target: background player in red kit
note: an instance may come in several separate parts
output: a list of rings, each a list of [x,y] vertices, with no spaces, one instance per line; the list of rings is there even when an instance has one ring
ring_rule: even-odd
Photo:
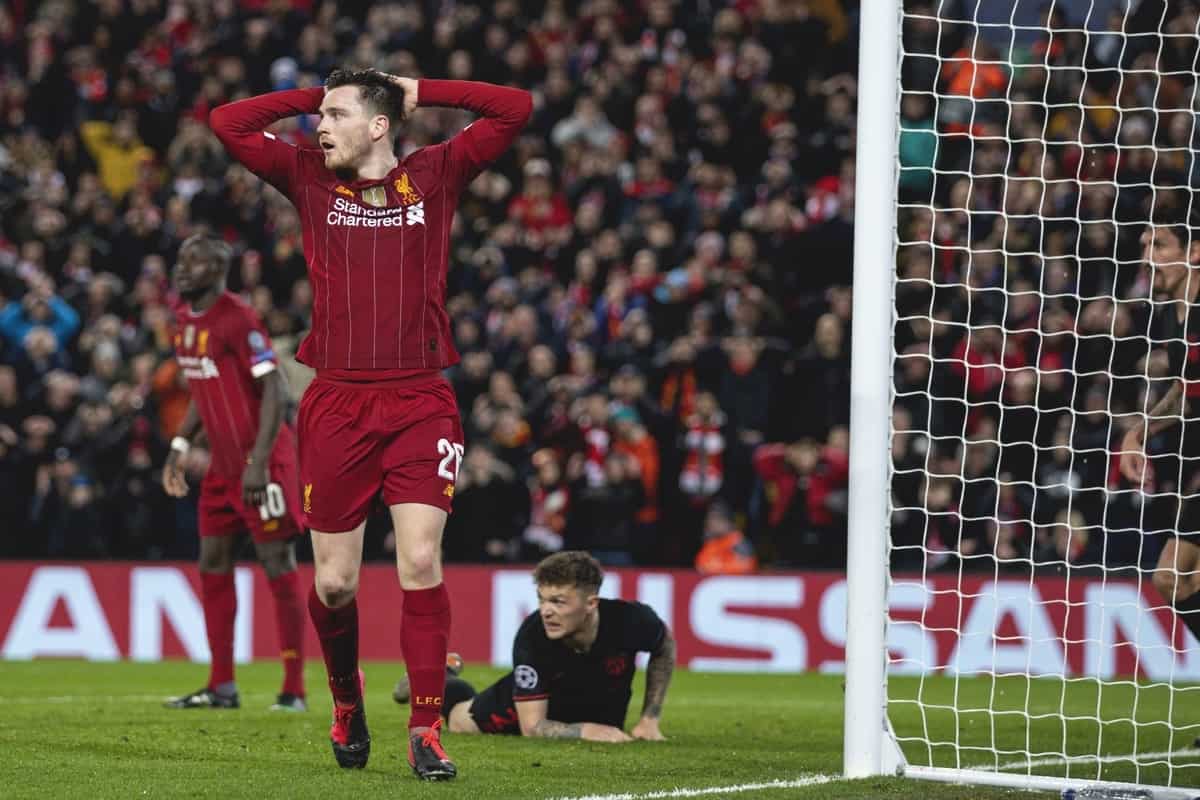
[[[316,577],[308,608],[322,646],[334,702],[331,745],[341,767],[364,767],[370,748],[358,662],[357,593],[364,527],[370,504],[380,491],[389,508],[396,536],[399,579],[404,595],[399,635],[412,689],[408,760],[415,773],[423,779],[453,779],[457,771],[439,741],[450,607],[441,572],[441,540],[463,451],[463,436],[454,393],[439,371],[457,362],[444,303],[451,222],[462,190],[488,164],[501,155],[529,119],[532,97],[525,91],[475,82],[399,78],[370,70],[351,72],[336,70],[321,88],[275,92],[215,108],[209,124],[232,156],[287,195],[299,211],[314,302],[311,330],[296,358],[317,371],[302,401],[299,418],[300,456],[306,521],[312,532]],[[393,145],[402,121],[420,105],[462,107],[483,117],[447,141],[415,151],[400,161]],[[318,148],[293,147],[264,130],[282,117],[319,113]]]
[[[284,668],[284,684],[272,710],[306,711],[303,677],[303,622],[293,538],[303,531],[299,513],[299,481],[295,432],[284,421],[286,388],[265,330],[252,308],[224,288],[231,257],[230,246],[212,237],[196,234],[181,245],[173,278],[183,302],[177,310],[176,357],[188,381],[192,399],[163,471],[166,492],[180,498],[189,492],[180,462],[202,424],[213,456],[201,487],[199,504],[200,570],[205,621],[211,656],[210,678],[204,689],[167,701],[168,708],[239,707],[233,667],[233,637],[237,602],[233,571],[235,535],[249,531],[275,600],[277,628]]]

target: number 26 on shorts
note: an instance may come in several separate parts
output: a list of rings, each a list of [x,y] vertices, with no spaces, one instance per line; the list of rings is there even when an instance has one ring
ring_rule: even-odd
[[[456,480],[456,476],[460,468],[464,452],[464,445],[460,443],[454,443],[445,438],[440,438],[437,443],[437,448],[439,455],[443,456],[438,467],[438,476],[452,482]]]

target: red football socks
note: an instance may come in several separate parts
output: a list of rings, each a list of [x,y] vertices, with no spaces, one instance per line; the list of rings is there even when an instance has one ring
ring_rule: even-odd
[[[303,621],[299,591],[299,579],[295,570],[267,579],[274,598],[276,625],[284,674],[282,693],[304,696]]]
[[[211,654],[210,675],[208,686],[213,689],[234,682],[234,627],[237,605],[237,599],[233,573],[201,573],[201,593],[208,641]]]
[[[431,727],[440,717],[445,688],[448,639],[451,618],[449,597],[443,583],[433,588],[418,590],[405,590],[401,626],[401,646],[410,683],[410,695],[411,712],[409,728]]]
[[[309,613],[320,642],[329,680],[329,685],[335,702],[342,705],[356,705],[361,698],[358,670],[358,619],[356,599],[342,608],[332,609],[324,606],[314,588],[309,592],[308,603]]]

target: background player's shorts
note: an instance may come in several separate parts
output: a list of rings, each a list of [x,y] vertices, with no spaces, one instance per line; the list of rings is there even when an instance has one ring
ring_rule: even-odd
[[[310,528],[323,532],[351,531],[366,519],[375,496],[381,492],[386,504],[423,503],[449,512],[465,441],[453,389],[441,375],[415,382],[404,379],[366,383],[341,381],[318,375],[303,395],[299,411],[300,466],[305,522]]]
[[[471,702],[470,715],[482,733],[494,734],[520,734],[520,727],[513,696],[514,680],[513,672],[509,673],[476,695]]]
[[[269,466],[270,481],[266,491],[266,500],[261,507],[249,507],[243,501],[241,476],[218,475],[211,468],[202,481],[198,509],[199,534],[203,537],[233,535],[248,531],[256,542],[285,540],[301,533],[303,529],[300,493],[299,470],[294,431],[287,425],[281,428]]]
[[[483,733],[502,734],[520,734],[520,726],[514,697],[515,673],[509,672],[473,698],[470,710],[471,718]],[[556,695],[550,697],[547,710],[547,718],[566,723],[591,722],[622,728],[628,709],[628,702],[605,703],[602,692],[590,697],[564,697]]]

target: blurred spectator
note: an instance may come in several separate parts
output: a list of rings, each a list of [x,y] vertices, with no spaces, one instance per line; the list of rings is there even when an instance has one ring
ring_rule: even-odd
[[[520,556],[521,521],[529,503],[527,494],[517,481],[515,471],[496,456],[488,445],[480,443],[468,447],[457,477],[454,500],[454,513],[450,516],[444,541],[445,557],[449,560],[476,562],[515,560]]]
[[[612,452],[605,455],[600,475],[588,475],[583,454],[576,453],[568,464],[567,477],[570,482],[571,502],[564,541],[565,548],[588,550],[602,563],[613,566],[632,565],[634,549],[642,546],[636,539],[635,516],[645,499],[637,461],[622,453]]]
[[[724,505],[719,503],[713,505],[706,514],[703,544],[695,559],[695,569],[702,574],[722,574],[731,575],[752,573],[758,570],[758,561],[755,555],[753,545],[740,530],[735,529],[728,510]]]

